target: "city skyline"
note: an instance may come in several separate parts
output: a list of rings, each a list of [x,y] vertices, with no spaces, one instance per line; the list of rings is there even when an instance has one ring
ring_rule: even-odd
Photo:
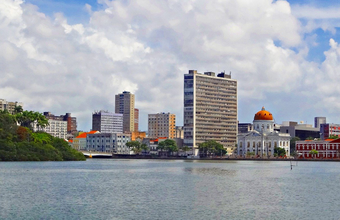
[[[113,111],[115,107],[113,94],[129,91],[136,95],[135,107],[139,109],[140,130],[147,130],[147,114],[157,112],[171,112],[176,114],[177,125],[183,125],[183,76],[189,69],[196,69],[199,73],[208,71],[232,73],[232,77],[238,81],[238,118],[240,122],[252,122],[253,112],[264,106],[276,116],[275,120],[278,124],[283,121],[303,121],[312,125],[314,117],[325,116],[329,122],[339,123],[338,114],[340,107],[337,101],[339,90],[337,86],[340,55],[339,14],[340,3],[333,1],[277,1],[263,0],[254,2],[242,1],[207,2],[203,1],[188,2],[162,1],[99,1],[91,0],[87,1],[73,0],[47,1],[29,0],[24,1],[4,0],[0,2],[0,44],[3,49],[0,53],[0,70],[2,78],[0,89],[1,99],[23,102],[26,110],[49,111],[57,115],[68,111],[77,118],[79,130],[91,130],[91,113],[96,109],[103,109]]]

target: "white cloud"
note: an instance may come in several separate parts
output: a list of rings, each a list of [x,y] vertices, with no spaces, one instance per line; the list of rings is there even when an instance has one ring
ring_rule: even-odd
[[[89,23],[69,24],[66,17],[61,13],[56,13],[52,19],[41,12],[33,5],[13,0],[1,0],[0,7],[0,70],[1,75],[0,88],[1,98],[23,101],[26,108],[58,114],[69,112],[78,117],[80,129],[90,130],[91,114],[94,110],[104,109],[114,111],[114,95],[126,90],[136,94],[136,107],[140,108],[142,129],[146,129],[146,114],[163,111],[177,113],[177,123],[182,123],[183,75],[190,69],[196,69],[200,72],[207,71],[232,71],[232,76],[239,80],[240,121],[252,120],[252,108],[256,110],[265,104],[275,103],[277,109],[286,109],[287,104],[279,101],[291,99],[293,107],[300,101],[307,102],[313,99],[308,92],[313,91],[325,92],[323,87],[318,85],[325,80],[321,76],[316,84],[310,78],[317,77],[320,72],[336,75],[337,68],[338,45],[333,41],[332,48],[326,52],[327,60],[321,65],[308,62],[304,59],[308,50],[301,36],[306,29],[292,13],[289,3],[282,1],[261,0],[255,1],[240,0],[212,1],[195,0],[187,1],[169,0],[119,1],[99,1],[102,5],[101,10],[95,10],[88,5],[83,6],[88,10],[90,18]],[[278,110],[285,117],[289,113],[283,113]],[[291,47],[298,48],[296,53]]]

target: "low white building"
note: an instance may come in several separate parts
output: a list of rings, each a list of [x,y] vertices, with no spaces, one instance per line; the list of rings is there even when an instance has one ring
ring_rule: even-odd
[[[126,146],[126,143],[131,141],[131,136],[130,134],[118,133],[97,133],[93,134],[87,134],[86,139],[86,143],[87,145],[86,150],[89,151],[106,152],[110,153],[125,154],[131,154],[130,148]]]
[[[274,130],[274,122],[272,114],[269,112],[263,107],[261,111],[257,112],[254,117],[253,126],[254,130],[247,133],[243,133],[238,135],[238,155],[245,156],[249,153],[254,153],[255,156],[264,157],[270,157],[274,156],[274,148],[279,147],[284,148],[286,152],[286,156],[290,156],[290,135],[285,133],[280,133]]]

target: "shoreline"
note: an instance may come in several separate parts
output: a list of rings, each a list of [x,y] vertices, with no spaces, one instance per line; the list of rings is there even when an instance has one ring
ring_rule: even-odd
[[[299,159],[294,159],[286,158],[288,159],[278,158],[271,158],[267,159],[263,158],[196,158],[176,157],[156,157],[146,156],[126,155],[114,155],[111,157],[93,157],[90,159],[124,159],[153,160],[189,160],[187,161],[200,160],[204,161],[206,160],[227,161],[297,161],[318,162],[340,162],[340,158],[338,159],[318,159],[320,158],[312,159],[301,158]]]

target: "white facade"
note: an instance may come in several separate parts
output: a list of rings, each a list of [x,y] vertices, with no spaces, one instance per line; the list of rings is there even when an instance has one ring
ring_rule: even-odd
[[[34,131],[42,131],[47,133],[55,137],[66,139],[67,133],[67,121],[62,121],[49,119],[48,121],[49,125],[44,128],[38,128],[36,123],[34,123],[33,128]]]
[[[86,148],[87,151],[94,151],[105,152],[121,154],[131,154],[130,148],[126,146],[126,143],[131,141],[131,135],[127,134],[119,133],[97,133],[95,134],[88,134],[86,138],[87,147]]]
[[[101,110],[92,114],[92,130],[94,130],[98,131],[102,133],[122,133],[123,131],[123,114],[112,113],[110,112]]]
[[[254,130],[247,133],[243,133],[238,135],[238,155],[245,156],[249,153],[253,153],[257,156],[264,157],[270,157],[274,156],[274,148],[279,147],[284,148],[286,152],[286,156],[290,156],[290,135],[285,133],[280,133],[274,130],[274,120],[267,120],[269,119],[262,120],[258,120],[254,119],[253,124]],[[266,114],[270,112],[265,111]]]

